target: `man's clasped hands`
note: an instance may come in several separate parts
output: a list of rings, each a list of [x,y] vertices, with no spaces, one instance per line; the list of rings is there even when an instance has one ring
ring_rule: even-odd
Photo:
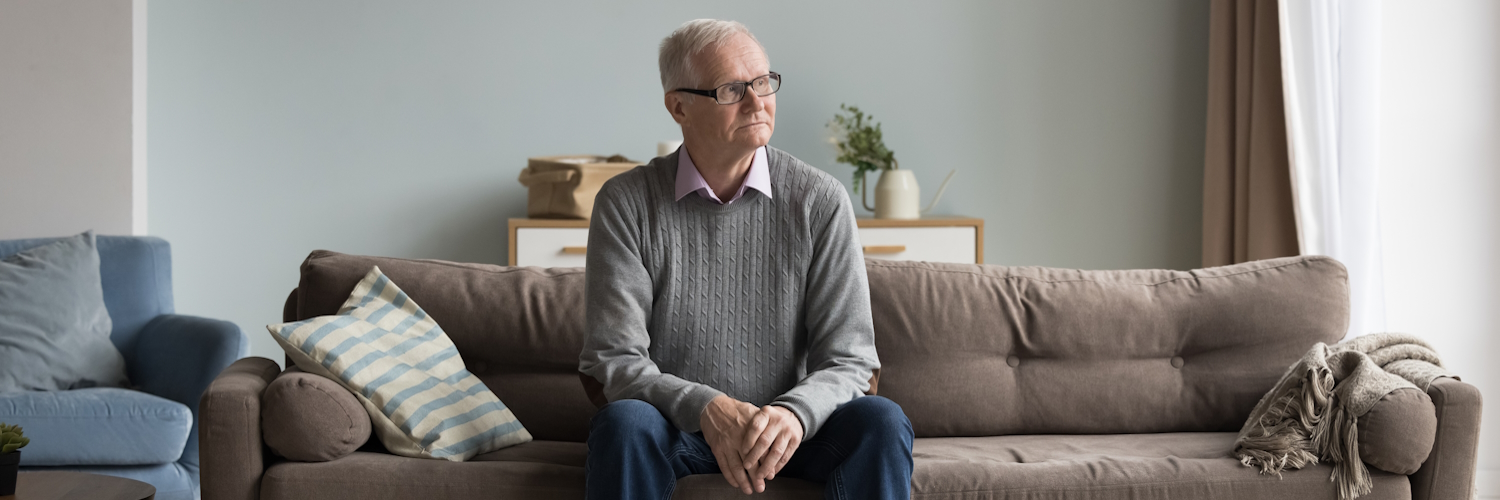
[[[721,394],[710,402],[699,417],[703,434],[719,464],[721,471],[729,484],[747,494],[765,492],[765,481],[773,479],[793,455],[803,437],[803,425],[795,414],[785,407],[774,405],[759,407]]]

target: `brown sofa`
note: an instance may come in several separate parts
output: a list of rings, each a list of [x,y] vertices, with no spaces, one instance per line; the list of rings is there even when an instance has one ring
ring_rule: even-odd
[[[878,392],[903,406],[916,431],[914,499],[1054,498],[1337,498],[1327,464],[1287,473],[1283,479],[1260,475],[1229,456],[1236,432],[1260,397],[1295,359],[1316,342],[1336,343],[1347,327],[1348,295],[1344,267],[1328,257],[1297,257],[1193,271],[1105,271],[868,261],[878,351],[883,363]],[[582,498],[588,423],[594,411],[575,372],[582,339],[583,269],[542,269],[354,256],[318,250],[304,262],[300,286],[287,301],[286,321],[332,314],[373,264],[380,268],[441,324],[473,371],[507,404],[537,440],[460,463],[393,456],[373,444],[346,456],[325,462],[296,462],[277,457],[264,444],[260,409],[262,394],[281,370],[270,359],[244,358],[222,373],[201,399],[202,495],[207,500],[319,498]],[[1479,391],[1457,380],[1441,379],[1428,390],[1439,418],[1435,445],[1422,468],[1410,476],[1372,470],[1375,499],[1467,499],[1472,494],[1480,410]],[[675,499],[740,497],[716,474],[679,480]],[[820,498],[819,485],[788,478],[772,481],[764,498]]]

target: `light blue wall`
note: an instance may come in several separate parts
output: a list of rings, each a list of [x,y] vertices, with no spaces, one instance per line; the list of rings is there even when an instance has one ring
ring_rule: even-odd
[[[658,41],[683,21],[702,16],[746,22],[766,46],[774,68],[785,75],[773,144],[848,182],[851,168],[833,162],[824,127],[841,102],[860,105],[882,122],[888,143],[931,195],[950,167],[960,171],[937,211],[986,218],[986,263],[1093,268],[1193,268],[1199,263],[1201,191],[1206,85],[1207,3],[1200,0],[1075,1],[765,2],[517,2],[275,1],[205,2],[153,0],[149,13],[150,230],[173,243],[178,310],[236,321],[252,335],[254,354],[281,359],[262,325],[279,321],[283,298],[297,283],[298,265],[310,250],[497,263],[506,261],[506,218],[524,215],[525,193],[514,179],[529,156],[588,153],[651,157],[656,142],[680,136],[663,107],[655,60]]]

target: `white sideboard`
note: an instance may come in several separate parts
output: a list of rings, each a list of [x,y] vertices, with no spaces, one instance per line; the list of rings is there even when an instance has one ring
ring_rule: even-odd
[[[983,219],[955,216],[932,216],[914,220],[896,220],[863,218],[857,219],[860,242],[868,258],[959,263],[983,263]],[[588,228],[588,220],[509,219],[509,266],[584,267]]]

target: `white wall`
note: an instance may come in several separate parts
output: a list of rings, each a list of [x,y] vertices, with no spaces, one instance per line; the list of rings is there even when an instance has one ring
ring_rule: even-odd
[[[936,211],[986,218],[986,263],[1098,268],[1193,268],[1199,264],[1202,171],[1206,91],[1207,4],[1198,0],[1097,1],[771,2],[638,1],[480,2],[329,1],[199,2],[158,0],[150,8],[151,230],[173,243],[178,310],[236,321],[251,335],[253,354],[281,359],[263,326],[280,320],[281,302],[297,282],[299,262],[312,250],[499,263],[506,262],[506,218],[525,215],[525,193],[515,178],[529,156],[619,152],[642,161],[679,132],[663,108],[656,63],[656,44],[680,23],[700,16],[744,21],[765,42],[773,67],[785,75],[773,144],[848,182],[852,168],[834,163],[824,128],[841,103],[859,104],[882,122],[890,146],[931,195],[950,167],[960,171]]]
[[[1489,0],[1390,0],[1385,3],[1383,30],[1381,216],[1382,214],[1389,329],[1419,334],[1434,342],[1449,368],[1480,389],[1486,402],[1481,433],[1479,491],[1483,498],[1500,498],[1500,359],[1500,210],[1500,2]]]
[[[132,148],[133,76],[133,6],[130,0],[91,1],[79,0],[7,0],[0,3],[0,239],[68,235],[91,228],[105,234],[132,234],[135,203],[146,201],[135,194]]]

